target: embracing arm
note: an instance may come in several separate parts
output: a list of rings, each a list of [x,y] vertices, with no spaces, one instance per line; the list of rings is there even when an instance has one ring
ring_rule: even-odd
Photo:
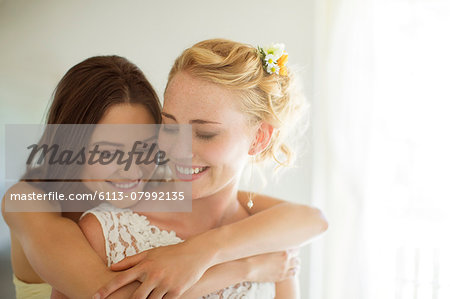
[[[99,287],[111,280],[119,273],[111,272],[91,247],[76,223],[70,219],[62,217],[59,212],[5,212],[5,201],[9,193],[42,192],[25,183],[18,183],[7,192],[2,202],[2,214],[11,231],[18,239],[30,263],[37,274],[55,288],[71,298],[84,298],[91,297]],[[117,298],[127,298],[137,288],[136,284],[127,286],[128,294]],[[121,292],[125,291],[124,287]]]
[[[253,200],[254,204],[252,208],[246,210],[253,215],[240,221],[229,224],[206,232],[193,238],[192,242],[206,243],[210,245],[212,260],[212,264],[216,264],[249,256],[271,252],[279,251],[303,245],[308,241],[322,233],[328,228],[328,224],[322,213],[319,209],[310,206],[286,202],[267,196],[257,194]],[[246,192],[240,192],[238,198],[242,205],[246,207],[247,197]]]
[[[286,299],[296,299],[298,292],[296,285],[296,275],[299,269],[299,261],[296,256],[287,251],[265,254],[241,259],[220,264],[209,268],[197,283],[182,295],[182,299],[195,299],[218,290],[246,281],[259,282],[276,282],[276,290],[277,298]]]
[[[242,274],[242,269],[253,269],[253,273],[264,265],[276,265],[263,260],[248,263],[253,257],[232,261],[240,256],[250,256],[270,252],[280,251],[284,249],[302,245],[307,241],[325,231],[328,225],[320,210],[307,206],[290,203],[266,196],[258,195],[253,200],[254,205],[247,210],[252,216],[238,222],[217,229],[215,238],[212,230],[198,237],[198,241],[205,237],[204,241],[208,240],[217,242],[213,256],[217,259],[214,263],[223,263],[210,268],[202,277],[185,295],[205,287],[218,289],[218,284],[225,279],[232,280],[233,278],[238,279],[233,283],[244,281],[259,281],[256,276],[249,276],[247,271],[246,279],[239,279],[239,274]],[[267,277],[265,281],[276,281],[276,298],[291,299],[300,298],[296,277],[287,267],[279,278]],[[248,196],[247,192],[240,192],[238,197],[242,206],[247,207]],[[220,266],[226,267],[228,264],[229,274],[224,271],[213,271]],[[260,228],[264,227],[264,223],[271,223],[274,227],[266,227],[267,231],[261,232]],[[279,261],[275,264],[282,270],[282,265],[289,267],[290,263],[283,263]],[[269,268],[265,268],[261,273],[273,273]],[[231,264],[234,262],[241,262],[241,266]],[[270,254],[263,254],[259,256],[266,258]],[[260,216],[258,221],[254,221],[256,216]],[[275,246],[270,247],[269,242]],[[291,275],[287,279],[285,275]]]
[[[207,270],[217,265],[247,257],[273,252],[282,251],[289,248],[298,247],[327,229],[327,223],[319,209],[303,205],[289,203],[265,196],[257,195],[254,199],[253,215],[242,220],[211,230],[189,239],[183,243],[162,248],[153,249],[125,259],[111,267],[114,270],[122,270],[134,267],[122,273],[98,291],[102,298],[120,287],[137,279],[142,282],[138,294],[148,294],[153,289],[152,298],[162,298],[166,293],[168,298],[175,298],[198,282]],[[221,277],[211,278],[211,283],[221,286]],[[239,193],[240,200],[246,202],[245,193]],[[224,279],[230,279],[226,274],[222,274]],[[180,264],[185,265],[181,270]],[[154,293],[162,294],[153,296]]]

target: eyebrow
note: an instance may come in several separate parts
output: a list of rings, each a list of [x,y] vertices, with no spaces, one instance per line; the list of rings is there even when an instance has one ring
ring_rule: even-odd
[[[198,119],[194,119],[189,121],[189,124],[221,124],[220,122],[216,122],[207,120]],[[163,112],[161,114],[166,117],[171,119],[175,121],[177,121],[175,117],[173,115]]]
[[[106,141],[101,141],[93,143],[92,142],[91,146],[100,145],[98,146],[104,145],[120,147],[123,147],[124,145],[124,144],[112,142]],[[146,139],[140,141],[140,142],[145,143],[152,140],[156,140],[156,136],[153,136]]]

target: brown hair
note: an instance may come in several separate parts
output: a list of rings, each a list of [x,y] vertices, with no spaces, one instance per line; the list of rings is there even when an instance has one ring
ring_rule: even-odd
[[[161,105],[155,91],[142,72],[135,64],[120,56],[97,56],[86,59],[74,66],[66,73],[58,84],[53,95],[53,100],[47,115],[47,124],[63,125],[68,124],[97,124],[109,108],[114,105],[126,103],[135,104],[141,104],[147,108],[157,123],[161,123]],[[46,128],[38,144],[63,144],[67,146],[76,146],[89,139],[92,132],[92,126],[79,129],[80,125],[71,135],[57,127]],[[35,181],[37,186],[45,190],[47,185],[39,183],[42,178],[60,181],[73,177],[75,173],[69,173],[65,167],[52,166],[45,163],[41,166],[29,165],[21,180]],[[29,161],[35,158],[30,156]]]
[[[156,123],[161,123],[161,105],[155,91],[139,68],[134,64],[121,56],[97,56],[89,58],[74,66],[65,74],[55,89],[52,104],[47,115],[47,124],[97,124],[108,108],[115,104],[126,103],[137,103],[145,105],[154,118]]]

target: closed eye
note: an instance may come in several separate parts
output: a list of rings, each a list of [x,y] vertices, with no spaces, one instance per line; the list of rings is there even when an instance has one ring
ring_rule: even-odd
[[[162,124],[162,130],[167,133],[177,133],[179,130],[178,125],[174,125]]]
[[[196,136],[197,137],[204,140],[209,140],[218,135],[216,134],[201,134],[197,133]]]

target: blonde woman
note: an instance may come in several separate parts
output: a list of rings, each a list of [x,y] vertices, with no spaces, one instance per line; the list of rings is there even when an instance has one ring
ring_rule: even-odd
[[[246,277],[254,282],[241,283],[244,278],[234,275],[221,276],[216,273],[229,271],[226,267],[220,268],[224,263],[279,250],[296,245],[288,238],[304,234],[304,229],[292,222],[299,230],[294,229],[277,242],[271,242],[265,231],[255,229],[262,226],[270,209],[250,217],[251,211],[245,203],[247,199],[237,189],[244,168],[249,158],[261,162],[272,159],[281,165],[288,165],[294,154],[286,143],[286,138],[300,116],[304,107],[293,83],[293,75],[285,66],[286,54],[280,46],[265,50],[232,41],[217,39],[201,42],[184,51],[176,60],[169,75],[162,114],[163,127],[160,133],[160,146],[170,152],[170,147],[183,148],[168,141],[176,133],[171,129],[165,129],[177,124],[192,124],[192,153],[179,150],[169,164],[173,173],[181,177],[185,175],[181,170],[189,166],[196,170],[191,174],[193,205],[192,213],[183,214],[175,213],[141,213],[154,225],[175,231],[180,236],[191,239],[187,242],[151,250],[128,258],[116,265],[115,269],[133,268],[122,274],[100,291],[98,295],[102,298],[123,285],[138,279],[142,283],[136,293],[136,298],[146,298],[149,293],[151,298],[197,298],[201,295],[213,293],[202,298],[233,298],[243,296],[253,298],[296,298],[295,278],[291,277],[276,283],[259,283],[276,280],[266,277]],[[112,213],[123,213],[115,209],[104,211],[100,207],[81,220],[81,226],[91,230],[96,226],[97,234],[88,239],[98,249],[101,245],[98,236],[110,228],[100,225],[102,218],[110,218]],[[281,222],[295,220],[280,212],[277,224],[268,230],[282,229]],[[237,227],[238,223],[245,224],[239,234],[229,231],[233,227]],[[106,260],[114,262],[112,257],[98,252]],[[114,242],[106,242],[106,246],[115,246]]]

